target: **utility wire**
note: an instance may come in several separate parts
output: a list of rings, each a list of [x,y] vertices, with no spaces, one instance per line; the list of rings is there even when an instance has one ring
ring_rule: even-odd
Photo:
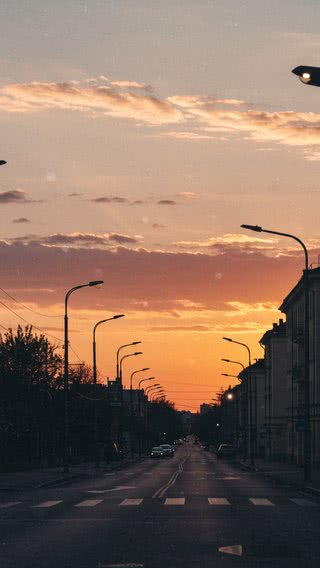
[[[53,338],[63,344],[63,340],[51,334],[47,333],[41,328],[31,323],[27,320],[18,314],[13,310],[6,305],[6,304],[1,301],[0,300],[0,304],[17,317],[22,320],[29,325],[36,329],[40,331],[44,334],[48,336]]]
[[[62,313],[61,315],[51,315],[43,314],[27,306],[20,301],[15,298],[5,290],[4,289],[0,287],[0,290],[15,302],[20,305],[24,308],[28,310],[37,315],[39,315],[43,317],[54,318],[61,318],[63,317]]]

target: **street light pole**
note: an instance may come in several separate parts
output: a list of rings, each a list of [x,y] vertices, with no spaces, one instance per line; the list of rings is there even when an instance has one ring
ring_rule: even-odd
[[[119,314],[109,318],[98,321],[94,326],[93,331],[93,382],[96,386],[97,382],[97,375],[96,356],[96,331],[97,327],[101,325],[101,324],[112,320],[121,318],[126,316],[123,314]]]
[[[103,281],[91,281],[88,283],[83,285],[79,285],[72,288],[66,293],[65,300],[64,327],[64,473],[69,473],[69,406],[68,402],[69,380],[69,372],[68,374],[69,367],[68,354],[69,350],[68,327],[68,300],[72,293],[79,289],[87,287],[91,287],[103,284]]]
[[[127,344],[122,345],[118,348],[117,352],[116,365],[116,378],[119,379],[120,379],[119,359],[120,351],[124,348],[131,346],[134,346],[142,343],[140,342],[142,341],[134,341],[134,342]]]
[[[223,337],[224,340],[237,344],[241,346],[245,347],[248,353],[248,364],[249,362],[248,371],[248,379],[249,387],[248,391],[249,405],[250,427],[249,434],[250,434],[249,438],[250,442],[250,464],[254,466],[254,455],[255,453],[254,448],[254,444],[253,419],[253,408],[252,401],[253,397],[252,388],[252,384],[251,361],[251,352],[249,347],[246,343],[239,342],[230,338]]]
[[[136,356],[143,354],[143,352],[135,352],[123,356],[120,360],[119,370],[120,374],[119,376],[121,385],[122,385],[122,365],[124,360],[129,357]]]
[[[257,225],[256,226],[243,224],[240,227],[257,232],[262,232],[290,238],[296,241],[302,248],[304,252],[305,262],[305,268],[303,272],[304,294],[304,482],[311,482],[311,441],[310,418],[310,378],[309,355],[310,336],[309,323],[309,264],[308,251],[303,241],[296,236],[288,233],[265,229]]]
[[[93,328],[93,383],[95,387],[97,383],[97,376],[96,353],[96,331],[98,327],[102,324],[106,322],[124,317],[124,314],[119,314],[112,317],[101,320],[96,323]],[[99,455],[99,441],[98,416],[97,401],[94,407],[94,435],[95,457],[95,466],[97,470],[100,464]]]

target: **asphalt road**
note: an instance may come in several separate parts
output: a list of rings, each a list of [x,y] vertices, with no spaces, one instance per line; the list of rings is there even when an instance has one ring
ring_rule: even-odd
[[[94,479],[86,480],[64,487],[0,494],[0,568],[185,568],[230,567],[239,566],[248,568],[266,566],[298,568],[319,567],[320,549],[320,502],[315,497],[299,493],[289,487],[280,487],[252,472],[244,471],[235,465],[217,460],[215,456],[197,446],[186,443],[176,451],[175,457],[158,460],[146,460],[119,472],[103,473]]]

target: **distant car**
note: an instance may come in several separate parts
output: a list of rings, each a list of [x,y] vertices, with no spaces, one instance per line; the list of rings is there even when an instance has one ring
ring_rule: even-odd
[[[151,449],[150,456],[152,458],[160,458],[164,457],[164,452],[162,448],[162,447],[158,446],[160,447],[154,447]]]
[[[169,444],[161,444],[161,446],[160,446],[163,451],[165,458],[166,456],[173,457],[174,455],[174,447]]]
[[[217,453],[217,457],[220,459],[231,459],[235,458],[236,452],[235,453],[235,448],[230,444],[221,444],[218,449]]]

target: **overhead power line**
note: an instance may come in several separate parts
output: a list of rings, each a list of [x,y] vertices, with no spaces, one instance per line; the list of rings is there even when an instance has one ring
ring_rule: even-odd
[[[64,343],[62,339],[55,336],[46,332],[41,328],[37,326],[36,326],[24,318],[9,307],[4,303],[5,302],[0,301],[0,304],[6,309],[12,313],[19,319],[20,319],[26,323],[49,337],[51,337],[63,344]]]
[[[0,287],[0,290],[16,303],[20,305],[24,308],[28,310],[37,315],[39,315],[43,317],[52,318],[62,318],[63,316],[63,314],[59,315],[52,315],[44,314],[33,309],[27,306],[20,301],[15,298],[5,290],[4,289]]]

